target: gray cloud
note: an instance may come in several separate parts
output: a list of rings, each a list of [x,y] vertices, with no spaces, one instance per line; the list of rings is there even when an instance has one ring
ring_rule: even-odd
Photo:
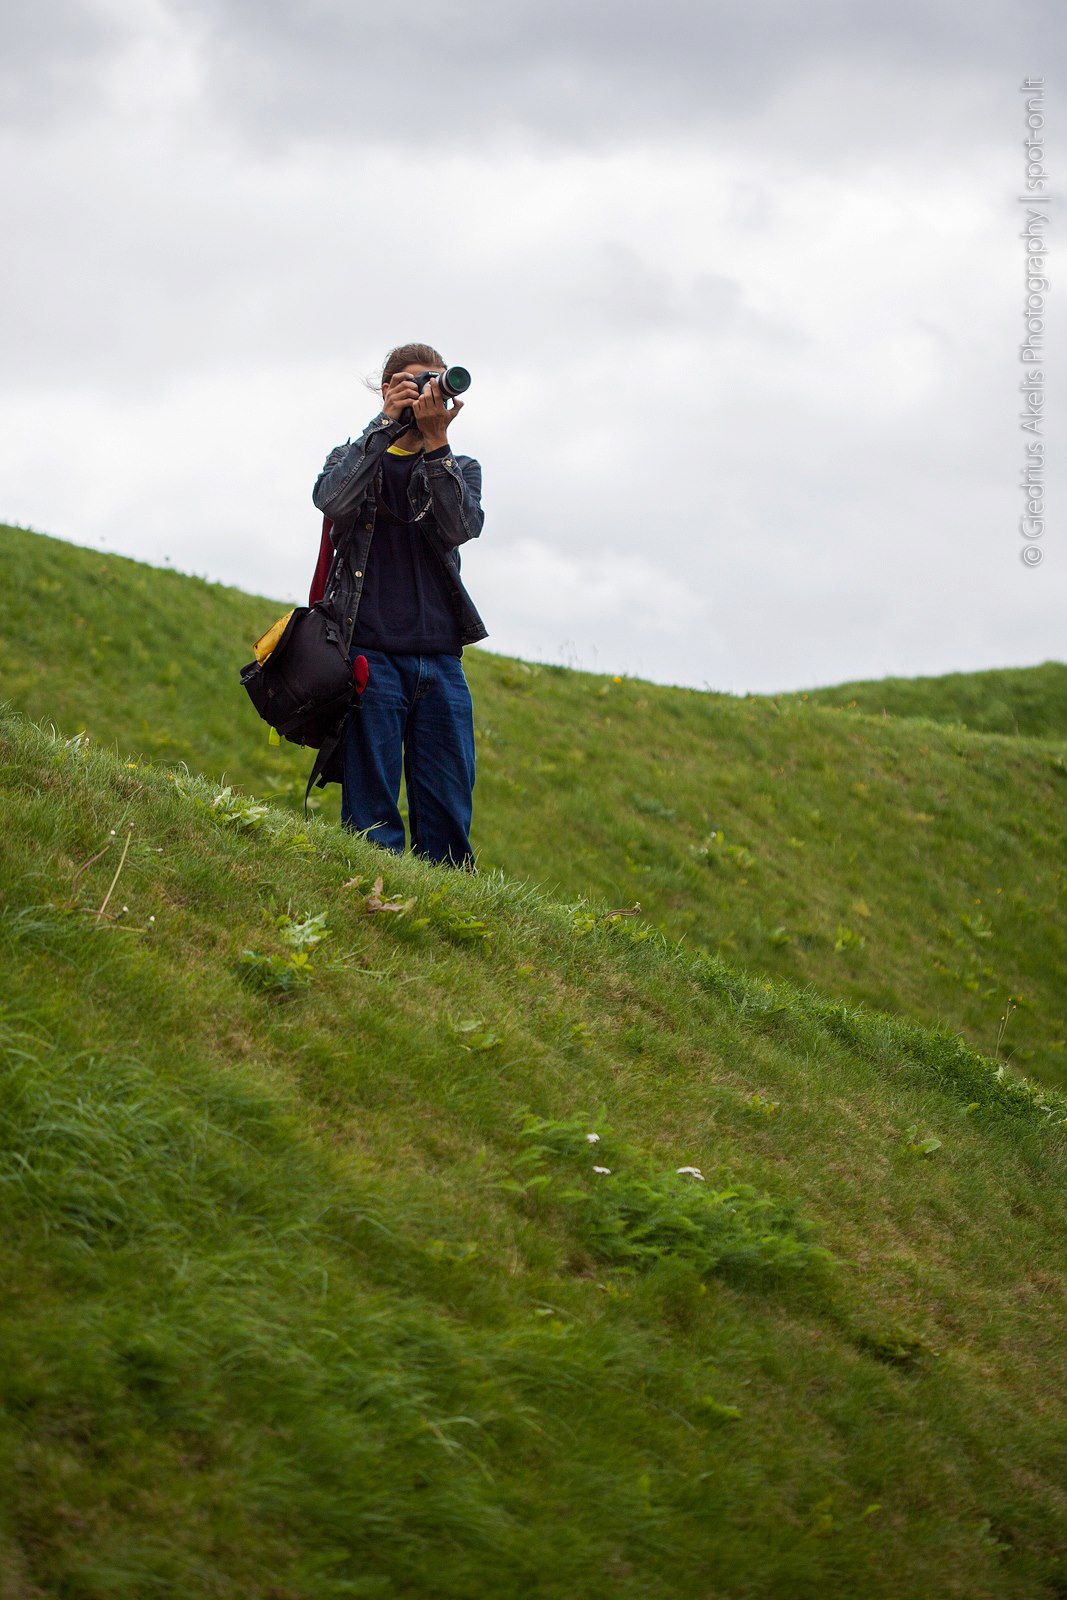
[[[487,152],[494,144],[533,139],[538,145],[596,145],[699,127],[751,131],[776,96],[812,74],[816,88],[793,122],[794,139],[832,156],[889,138],[898,148],[945,133],[952,112],[951,80],[972,79],[972,110],[993,116],[1004,73],[1029,70],[1024,55],[1031,40],[1049,74],[1059,72],[1064,61],[1064,20],[1060,0],[1037,0],[1023,11],[1006,0],[903,0],[891,6],[856,5],[854,0],[761,0],[714,6],[703,0],[661,0],[655,7],[602,0],[544,0],[536,6],[472,0],[444,9],[437,0],[410,0],[402,9],[354,7],[346,0],[294,6],[287,0],[171,0],[176,12],[204,30],[211,101],[266,145],[392,141],[427,155],[458,142]],[[887,75],[904,70],[932,92],[914,97],[909,115],[888,131],[853,98],[855,69],[868,76],[874,64]]]
[[[49,0],[48,5],[29,0],[18,0],[5,7],[0,42],[0,128],[21,128],[38,133],[58,124],[70,123],[100,100],[98,69],[113,56],[131,29],[79,0]]]
[[[485,465],[487,533],[463,560],[496,648],[742,690],[1041,658],[1062,649],[1064,582],[1051,527],[1045,567],[1028,573],[1018,560],[1017,345],[1023,296],[1016,190],[1022,167],[1020,77],[1044,72],[1058,113],[1067,12],[981,1],[917,0],[880,12],[840,0],[707,7],[671,0],[652,12],[586,7],[429,6],[361,14],[333,0],[297,5],[219,0],[105,0],[48,14],[48,31],[21,4],[6,111],[25,125],[0,135],[8,249],[1,253],[0,514],[284,597],[304,593],[319,533],[309,491],[327,448],[361,428],[374,404],[359,380],[394,341],[425,336],[476,374],[459,438]],[[1067,496],[1062,418],[1048,424],[1052,505]],[[1067,361],[1064,333],[1050,315],[1051,373]]]

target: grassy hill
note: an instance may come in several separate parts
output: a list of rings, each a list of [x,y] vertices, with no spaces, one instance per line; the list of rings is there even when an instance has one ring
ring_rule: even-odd
[[[1063,996],[1067,985],[1067,738],[1057,737],[1065,667],[916,682],[923,719],[883,715],[873,684],[870,714],[795,696],[731,697],[526,664],[475,649],[464,655],[475,701],[478,760],[474,839],[482,868],[541,885],[564,901],[583,895],[613,908],[641,904],[643,917],[687,946],[824,993],[960,1031],[972,1045],[1049,1084],[1067,1084]],[[237,670],[281,604],[20,530],[0,529],[0,685],[13,707],[138,758],[177,762],[288,805],[299,805],[309,761],[291,745],[275,750],[237,682]],[[947,684],[943,712],[975,714],[961,686],[973,681],[986,704],[1003,703],[1041,738],[979,732],[935,721],[937,684]],[[321,814],[337,815],[333,788]]]
[[[1029,1091],[953,1036],[753,975],[584,903],[561,905],[501,873],[471,878],[388,859],[335,828],[6,716],[0,726],[0,939],[7,1002],[0,1021],[0,1593],[16,1597],[338,1600],[343,1596],[405,1597],[840,1600],[1055,1600],[1067,1591],[1065,1097]],[[783,725],[742,721],[754,742]],[[846,737],[864,725],[825,713]]]
[[[1067,736],[1067,664],[1050,661],[1033,668],[1010,668],[905,679],[895,678],[849,683],[787,697],[822,706],[855,708],[875,715],[917,717],[937,722],[953,722],[971,730],[1064,740]]]

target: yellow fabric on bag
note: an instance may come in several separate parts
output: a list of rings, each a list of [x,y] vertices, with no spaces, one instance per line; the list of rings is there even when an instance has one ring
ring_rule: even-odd
[[[288,613],[273,624],[269,630],[255,642],[253,648],[256,660],[261,664],[269,658],[293,614],[293,607]]]

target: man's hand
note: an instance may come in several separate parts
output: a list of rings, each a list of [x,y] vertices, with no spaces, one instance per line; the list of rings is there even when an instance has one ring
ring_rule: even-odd
[[[451,408],[447,407],[437,380],[432,378],[418,397],[411,402],[416,424],[422,437],[424,450],[431,451],[447,444],[447,430],[465,402],[453,400]]]
[[[420,398],[418,388],[413,377],[406,373],[399,373],[389,380],[383,399],[382,411],[395,421],[399,420],[404,409]]]

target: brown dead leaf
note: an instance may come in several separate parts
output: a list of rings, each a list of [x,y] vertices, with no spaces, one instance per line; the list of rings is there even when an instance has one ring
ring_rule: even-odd
[[[367,914],[384,913],[404,914],[414,907],[417,897],[412,897],[406,900],[398,898],[384,899],[384,877],[378,876],[366,901]]]

